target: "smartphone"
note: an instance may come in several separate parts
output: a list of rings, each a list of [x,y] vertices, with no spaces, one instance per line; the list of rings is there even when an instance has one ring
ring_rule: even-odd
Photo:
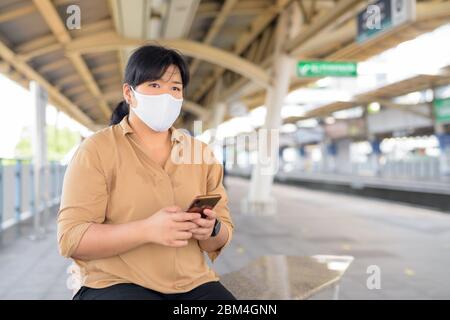
[[[209,195],[202,195],[195,197],[191,204],[187,210],[187,212],[193,212],[200,213],[202,218],[206,218],[207,217],[203,212],[204,209],[211,209],[211,211],[221,198],[221,194],[211,194]]]

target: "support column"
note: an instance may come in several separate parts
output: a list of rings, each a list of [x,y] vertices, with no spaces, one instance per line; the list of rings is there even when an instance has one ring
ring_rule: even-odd
[[[227,104],[226,103],[221,101],[221,102],[216,103],[213,108],[212,118],[209,123],[208,126],[209,129],[212,129],[211,141],[214,142],[216,138],[217,129],[220,124],[224,121],[227,108]]]
[[[335,160],[337,152],[337,147],[335,142],[331,140],[330,140],[327,146],[327,152],[329,159],[328,166],[329,164],[329,172],[330,172],[334,173],[336,170],[336,160]]]
[[[439,108],[439,112],[436,108],[436,99],[445,97],[447,96],[442,96],[442,92],[437,89],[433,89],[433,101],[430,105],[431,110],[434,116],[433,115],[434,128],[435,134],[439,142],[439,148],[440,152],[439,159],[439,173],[441,177],[450,177],[450,134],[448,121],[448,117],[445,116],[445,111],[449,110],[447,105],[444,109]]]
[[[369,157],[370,157],[370,162],[375,176],[380,176],[381,174],[380,161],[381,151],[380,147],[381,141],[378,139],[374,137],[369,140],[370,143],[372,148],[372,152]]]
[[[220,77],[216,83],[216,84],[212,93],[212,111],[209,116],[207,124],[205,128],[211,130],[211,143],[215,143],[216,137],[217,127],[224,121],[226,113],[227,107],[227,103],[219,100],[220,94],[223,89],[223,83]]]
[[[306,152],[305,147],[306,146],[302,145],[298,147],[298,161],[295,166],[295,168],[300,170],[300,171],[304,172],[306,171],[305,166]]]
[[[228,168],[230,168],[232,172],[237,170],[235,169],[239,169],[237,165],[237,161],[236,142],[236,138],[234,137],[226,137],[223,142],[226,149],[224,153],[226,157],[226,163],[228,163]]]
[[[439,161],[439,172],[441,176],[450,176],[450,133],[446,133],[443,127],[443,125],[439,124],[435,124],[435,132],[439,142],[439,148],[440,152]]]
[[[343,139],[341,139],[336,142],[336,170],[338,173],[345,174],[351,174],[352,172],[350,153],[350,148],[351,140],[347,138]]]
[[[278,150],[278,145],[271,137],[273,132],[279,136],[279,130],[282,122],[281,111],[284,99],[288,92],[291,72],[294,66],[291,58],[284,54],[280,54],[276,59],[275,64],[275,68],[274,87],[268,90],[266,100],[267,113],[265,123],[263,127],[265,130],[263,135],[257,135],[260,140],[266,133],[265,141],[259,141],[258,146],[258,161],[254,164],[248,197],[242,201],[242,213],[261,215],[271,215],[276,213],[276,203],[275,199],[271,194],[271,189],[275,172],[269,169],[270,166],[277,170]],[[270,158],[270,164],[263,164],[262,160],[265,156]],[[266,145],[261,149],[261,142]],[[265,148],[267,150],[260,150]]]
[[[329,173],[334,172],[336,167],[335,158],[337,150],[336,145],[331,139],[326,139],[321,143],[322,163],[322,169],[325,173]]]
[[[277,25],[275,35],[274,62],[272,70],[273,74],[273,78],[272,87],[267,91],[265,104],[267,111],[263,130],[258,133],[258,159],[253,166],[249,192],[248,196],[241,201],[241,210],[243,214],[264,215],[276,215],[276,200],[271,194],[271,190],[275,173],[278,171],[279,159],[279,142],[280,128],[282,123],[281,112],[284,100],[289,91],[290,79],[295,69],[295,63],[294,59],[287,55],[282,49],[286,41],[294,35],[294,26],[289,24],[289,20],[293,13],[286,9],[280,16]]]
[[[35,202],[34,227],[34,234],[31,239],[38,239],[44,236],[44,227],[47,209],[48,197],[46,185],[47,179],[47,151],[46,128],[46,108],[48,96],[46,91],[35,81],[30,81],[30,88],[33,104],[34,116],[32,142],[33,150],[34,185]]]

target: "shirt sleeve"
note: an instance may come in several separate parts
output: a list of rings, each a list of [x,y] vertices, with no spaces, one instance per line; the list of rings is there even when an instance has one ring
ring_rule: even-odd
[[[228,238],[225,244],[220,248],[214,251],[207,253],[211,261],[214,262],[214,261],[225,247],[230,243],[233,235],[234,226],[228,206],[228,197],[225,189],[223,183],[223,166],[214,156],[211,150],[207,148],[210,163],[208,164],[207,185],[207,194],[221,194],[221,200],[217,204],[214,209],[219,219],[222,223],[221,228],[227,228],[228,232]]]
[[[105,219],[108,193],[106,179],[101,164],[97,149],[92,138],[88,138],[83,142],[75,153],[67,168],[64,178],[62,191],[60,208],[58,213],[57,226],[57,237],[60,254],[65,257],[71,257],[87,229],[94,223],[103,223]]]

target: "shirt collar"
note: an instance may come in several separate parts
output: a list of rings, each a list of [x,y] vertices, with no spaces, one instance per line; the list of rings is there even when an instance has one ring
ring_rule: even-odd
[[[184,135],[183,132],[177,129],[173,126],[169,128],[169,130],[171,134],[171,141],[182,142],[182,136]],[[128,121],[128,115],[123,118],[119,124],[122,130],[123,135],[134,132]]]
[[[119,124],[122,129],[123,133],[123,135],[125,135],[129,133],[132,133],[133,131],[132,127],[129,124],[128,119],[128,115],[126,115],[120,122]]]

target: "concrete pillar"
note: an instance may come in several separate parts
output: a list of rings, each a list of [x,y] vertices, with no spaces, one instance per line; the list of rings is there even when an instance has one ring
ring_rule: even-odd
[[[305,164],[306,154],[305,145],[304,147],[303,145],[298,147],[298,160],[295,166],[295,168],[301,170],[302,172],[306,171],[305,168]]]
[[[47,217],[47,206],[49,198],[47,185],[48,181],[47,162],[47,151],[46,128],[46,108],[48,97],[47,93],[36,81],[30,81],[30,91],[32,99],[32,107],[34,114],[32,142],[33,152],[33,166],[35,174],[34,179],[35,209],[36,208],[34,219],[34,234],[31,239],[37,239],[42,237],[44,233],[45,218]]]
[[[338,173],[345,174],[351,174],[352,172],[350,153],[350,149],[351,139],[345,138],[336,141],[336,170]]]
[[[209,119],[208,118],[208,123],[206,127],[207,129],[211,129],[211,142],[214,142],[216,139],[216,135],[218,126],[224,121],[227,109],[227,103],[219,100],[220,94],[223,88],[222,81],[221,79],[218,79],[213,91],[212,96],[212,112]]]
[[[329,171],[333,173],[336,171],[336,161],[337,147],[335,142],[330,140],[327,146],[327,152],[329,159]]]
[[[254,164],[248,197],[242,201],[242,212],[249,214],[257,214],[268,215],[276,213],[276,201],[271,195],[271,189],[275,172],[277,170],[278,150],[278,146],[273,138],[274,133],[279,135],[279,130],[282,121],[281,116],[281,110],[284,99],[288,92],[291,72],[294,66],[291,58],[284,54],[277,56],[275,63],[275,68],[274,87],[268,90],[266,98],[267,115],[263,129],[265,129],[264,133],[257,136],[260,141],[265,134],[267,143],[265,146],[267,150],[261,150],[261,144],[259,144],[258,151],[258,161]],[[261,158],[270,157],[271,164],[262,164]],[[271,166],[274,170],[269,169]]]
[[[322,141],[319,145],[321,153],[320,170],[322,172],[327,172],[328,168],[328,164],[327,149],[327,143],[326,141]]]
[[[435,134],[439,142],[439,148],[440,152],[439,159],[439,172],[440,176],[446,177],[450,176],[450,132],[445,128],[445,124],[440,122],[436,117],[433,117],[434,123]],[[433,99],[433,103],[430,104],[431,112],[434,113],[433,106],[434,100],[438,98],[442,98],[442,94],[439,89],[433,89],[432,94]]]
[[[442,124],[435,124],[435,132],[439,142],[440,155],[439,158],[439,172],[441,176],[450,176],[450,133],[446,133]]]
[[[326,139],[321,143],[322,163],[322,171],[329,173],[335,172],[335,165],[336,167],[335,161],[336,151],[337,153],[336,145],[332,140],[328,139]]]
[[[278,148],[278,154],[279,164],[279,168],[282,170],[284,170],[285,163],[283,157],[284,150],[287,148],[286,146],[282,146]]]
[[[224,121],[227,108],[227,104],[224,102],[219,102],[214,105],[211,119],[209,123],[208,124],[208,128],[211,129],[211,141],[214,142],[216,138],[217,129],[220,124]]]
[[[374,137],[369,140],[370,143],[372,148],[372,151],[369,157],[369,160],[375,176],[380,176],[381,174],[380,162],[381,152],[380,146],[381,142],[380,140]]]
[[[236,138],[234,137],[226,137],[223,142],[226,149],[224,153],[225,153],[227,166],[230,170],[234,170],[238,169],[237,162],[236,142]]]
[[[293,75],[295,70],[295,61],[283,51],[283,47],[286,41],[298,31],[293,24],[289,25],[291,19],[294,11],[286,10],[280,15],[277,24],[275,34],[274,59],[272,70],[272,86],[267,90],[265,105],[267,109],[266,117],[264,125],[258,136],[258,159],[253,166],[249,192],[247,197],[241,201],[241,210],[244,214],[263,215],[272,215],[276,214],[276,200],[271,194],[271,189],[273,182],[274,175],[278,169],[279,149],[279,130],[282,124],[281,111],[285,97],[288,93],[291,75]]]

